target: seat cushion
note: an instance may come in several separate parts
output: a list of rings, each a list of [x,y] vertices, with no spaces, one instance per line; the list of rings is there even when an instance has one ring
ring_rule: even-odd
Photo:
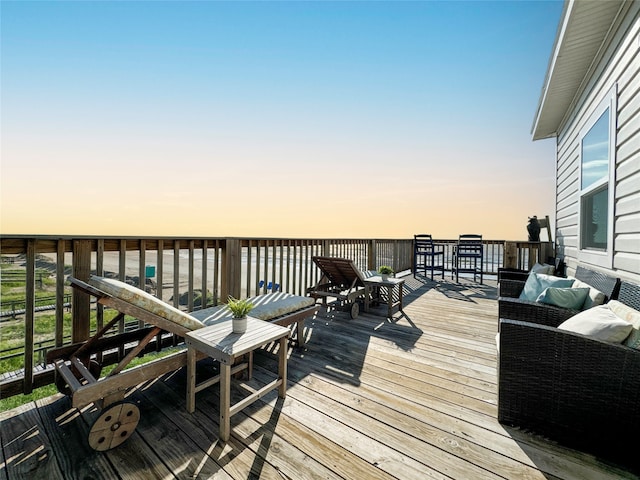
[[[190,330],[195,330],[204,326],[201,322],[187,313],[183,312],[136,287],[115,279],[111,279],[97,276],[91,276],[88,282],[90,285],[104,292],[113,297],[124,301],[155,314],[164,319],[174,323]]]
[[[304,297],[282,292],[276,292],[249,298],[254,307],[249,314],[252,317],[267,321],[283,316],[314,305],[315,303],[314,299],[309,297]],[[206,325],[210,325],[225,320],[230,320],[233,316],[227,305],[219,305],[217,306],[193,312],[192,315]]]

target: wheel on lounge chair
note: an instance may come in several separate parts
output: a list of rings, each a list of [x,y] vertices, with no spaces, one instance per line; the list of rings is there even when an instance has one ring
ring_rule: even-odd
[[[358,317],[359,311],[359,306],[358,302],[353,302],[353,303],[350,308],[350,316],[352,319],[356,319]]]
[[[128,439],[132,435],[136,428],[140,418],[139,408],[134,404],[130,402],[116,402],[105,408],[93,424],[90,430],[88,440],[89,444],[94,450],[101,451],[109,450],[118,446]]]

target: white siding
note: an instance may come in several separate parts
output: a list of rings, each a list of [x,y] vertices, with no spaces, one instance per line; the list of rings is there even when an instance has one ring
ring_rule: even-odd
[[[620,28],[614,33],[603,62],[588,81],[575,109],[566,116],[569,120],[561,127],[557,140],[557,162],[556,215],[558,254],[565,259],[571,272],[578,263],[577,253],[578,247],[579,139],[580,131],[596,106],[602,101],[613,86],[617,85],[617,114],[614,242],[613,270],[616,276],[638,283],[640,279],[640,2],[634,2]]]

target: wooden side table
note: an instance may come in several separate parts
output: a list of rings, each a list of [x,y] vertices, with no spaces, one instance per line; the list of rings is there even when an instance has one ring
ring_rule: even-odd
[[[290,329],[248,316],[246,333],[233,333],[230,320],[185,333],[185,342],[188,348],[187,357],[187,410],[192,414],[195,410],[195,393],[215,383],[220,383],[220,438],[226,442],[230,435],[230,417],[275,388],[279,388],[279,397],[283,399],[286,395],[288,339]],[[234,405],[230,404],[230,394],[231,374],[248,368],[250,378],[253,351],[261,346],[279,340],[279,357],[278,378],[271,382]],[[220,374],[197,385],[195,368],[197,352],[201,352],[220,362]],[[247,353],[250,355],[249,365],[233,366],[235,359]]]
[[[383,279],[379,274],[365,279],[365,283],[370,289],[372,297],[380,298],[379,290],[382,288],[386,289],[387,301],[387,317],[391,319],[393,316],[393,310],[397,307],[399,311],[403,313],[403,289],[405,281],[404,279],[390,277]],[[393,289],[397,286],[398,288],[398,302],[393,302]],[[365,311],[369,311],[369,303],[370,301],[367,295],[365,302]]]

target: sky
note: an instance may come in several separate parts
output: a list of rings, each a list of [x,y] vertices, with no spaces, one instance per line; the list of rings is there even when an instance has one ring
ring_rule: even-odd
[[[563,5],[562,1],[180,1],[1,1],[1,95],[0,234],[337,238],[410,238],[417,233],[429,233],[442,240],[464,233],[480,233],[487,239],[526,240],[528,216],[554,216],[555,174],[555,140],[531,141],[531,129]]]

